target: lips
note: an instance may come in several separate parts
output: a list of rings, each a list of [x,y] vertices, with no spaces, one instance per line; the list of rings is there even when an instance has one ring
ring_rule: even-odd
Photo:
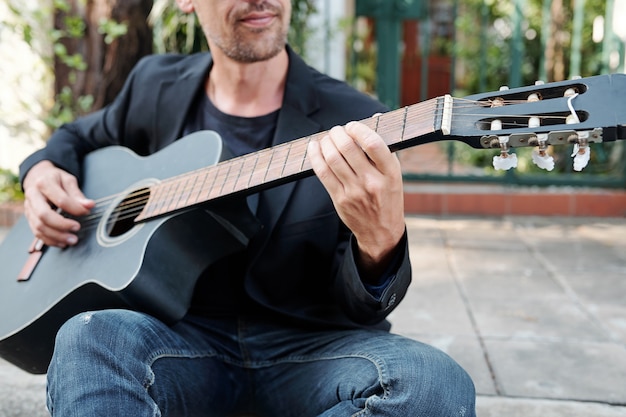
[[[239,21],[245,24],[256,27],[262,27],[271,24],[274,19],[277,15],[275,13],[265,12],[257,12],[251,13],[246,15],[239,19]]]

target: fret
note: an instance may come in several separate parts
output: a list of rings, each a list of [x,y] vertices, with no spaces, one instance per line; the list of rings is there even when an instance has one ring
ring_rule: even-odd
[[[253,187],[264,184],[266,180],[267,175],[271,162],[273,154],[272,149],[265,149],[257,153],[257,159],[255,171],[251,177],[249,183],[249,187]]]
[[[249,184],[255,168],[258,156],[253,153],[243,156],[242,166],[238,177],[235,183],[234,188],[235,191],[241,191],[245,190],[249,188]]]
[[[307,147],[305,149],[303,157],[301,163],[300,169],[299,171],[300,173],[310,171],[312,170],[312,168],[309,157],[308,156],[308,145],[311,141],[316,140],[322,136],[316,135],[309,136],[306,142]]]
[[[152,185],[149,189],[149,193],[148,198],[144,207],[140,214],[140,218],[153,216],[155,203],[154,205],[154,198],[157,191],[157,187]]]
[[[407,119],[409,122],[404,134],[403,141],[407,141],[431,133],[435,132],[435,123],[437,112],[443,111],[437,107],[437,99],[433,99],[409,107],[407,111]],[[429,117],[424,116],[429,114]]]
[[[288,148],[283,144],[274,148],[271,162],[266,174],[265,182],[271,182],[282,178],[281,173],[282,175],[283,168],[285,164],[288,153]]]
[[[180,196],[176,205],[176,208],[182,208],[190,206],[189,201],[188,201],[191,195],[191,191],[197,179],[196,175],[187,175],[184,183],[183,188],[180,193]]]
[[[214,187],[217,175],[217,171],[219,170],[220,165],[215,165],[203,170],[205,177],[204,181],[197,199],[197,203],[208,201],[210,198],[210,192]]]
[[[221,195],[226,195],[232,193],[236,190],[235,186],[241,174],[243,163],[242,158],[235,158],[226,162],[230,166],[225,180],[221,191]]]
[[[204,169],[195,172],[195,179],[194,184],[190,192],[190,196],[188,200],[188,204],[191,205],[201,202],[200,197],[207,179],[207,174],[209,170]]]
[[[167,183],[160,183],[155,186],[154,189],[156,192],[154,196],[152,208],[152,215],[158,215],[163,213],[162,209],[166,201],[166,195]]]
[[[300,139],[290,143],[290,150],[288,160],[284,166],[282,175],[283,177],[296,175],[302,172],[302,165],[303,161],[306,156],[306,152],[308,144],[308,140],[304,139]]]
[[[403,117],[402,124],[402,131],[399,137],[399,140],[402,141],[404,140],[404,136],[406,127],[407,117],[408,107],[404,107]]]
[[[180,198],[180,189],[184,190],[183,182],[181,178],[177,178],[172,181],[169,181],[167,203],[165,208],[165,212],[170,212],[175,210],[180,207],[178,205]]]
[[[230,188],[229,181],[231,176],[231,172],[233,168],[233,161],[228,161],[223,164],[224,168],[220,172],[223,176],[223,178],[218,177],[217,182],[221,185],[218,192],[219,197],[225,195]]]
[[[210,188],[207,200],[206,201],[214,199],[223,195],[221,191],[222,191],[227,174],[230,168],[230,164],[222,163],[216,165],[217,169],[215,173],[215,177],[212,185]]]
[[[289,162],[292,146],[292,142],[290,142],[285,144],[287,150],[281,170],[280,177],[281,178],[283,178],[285,175],[285,168]]]

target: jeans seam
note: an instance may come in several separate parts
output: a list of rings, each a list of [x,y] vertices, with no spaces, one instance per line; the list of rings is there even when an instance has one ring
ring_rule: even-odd
[[[355,358],[366,359],[376,367],[378,374],[378,383],[384,392],[380,399],[385,400],[391,396],[391,388],[385,381],[388,376],[384,365],[384,361],[378,357],[366,354],[349,354],[347,355],[337,355],[313,357],[298,357],[298,356],[286,358],[285,359],[262,365],[266,367],[272,366],[284,363],[300,363],[313,362],[323,360],[334,360],[350,358]],[[373,397],[371,396],[366,399],[364,408],[351,416],[352,417],[366,416],[372,414],[369,405]]]
[[[224,355],[213,352],[209,353],[174,351],[160,350],[149,356],[146,361],[147,371],[145,389],[148,390],[154,382],[154,373],[151,366],[158,360],[164,358],[185,358],[189,359],[198,358],[209,358],[213,357],[231,365],[238,366],[245,369],[262,368],[270,367],[286,363],[305,363],[352,358],[366,359],[376,367],[378,374],[378,383],[383,391],[383,395],[379,398],[382,400],[388,399],[391,394],[391,389],[388,383],[385,382],[387,377],[384,361],[378,357],[366,354],[346,354],[315,356],[295,356],[273,361],[237,361]],[[364,409],[352,415],[352,417],[361,417],[369,415],[371,412],[369,405],[373,397],[366,398]]]

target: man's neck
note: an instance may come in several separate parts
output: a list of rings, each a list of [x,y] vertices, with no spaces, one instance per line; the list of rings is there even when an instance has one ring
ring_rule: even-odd
[[[220,53],[214,54],[214,63],[206,83],[206,91],[213,104],[221,111],[227,114],[244,117],[253,117],[268,114],[280,108],[282,104],[288,66],[288,56],[285,49],[276,56],[268,60],[249,64],[236,62],[226,57]]]

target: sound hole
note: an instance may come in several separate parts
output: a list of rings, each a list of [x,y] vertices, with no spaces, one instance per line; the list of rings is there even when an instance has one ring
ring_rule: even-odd
[[[146,187],[137,190],[125,197],[116,207],[111,214],[107,222],[106,232],[109,237],[117,237],[123,235],[132,229],[136,225],[135,220],[138,215],[142,212],[148,200],[150,193],[150,189]]]

